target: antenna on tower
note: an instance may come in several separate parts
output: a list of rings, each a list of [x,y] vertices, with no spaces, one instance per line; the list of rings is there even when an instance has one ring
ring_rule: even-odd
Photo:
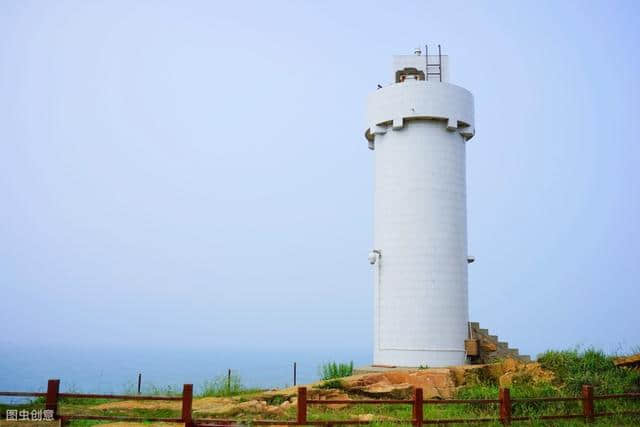
[[[442,45],[438,44],[438,63],[430,63],[429,60],[428,47],[428,43],[425,47],[426,69],[425,78],[428,82],[430,76],[438,76],[441,83],[442,81],[442,63],[441,46]],[[428,67],[435,67],[438,66],[438,72],[430,72]]]

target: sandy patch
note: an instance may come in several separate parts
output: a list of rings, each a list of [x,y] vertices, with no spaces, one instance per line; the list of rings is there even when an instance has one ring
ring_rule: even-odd
[[[150,410],[161,409],[167,409],[181,411],[181,402],[177,401],[159,401],[155,400],[151,401],[139,400],[126,400],[124,401],[110,402],[92,406],[91,409],[98,410],[129,409],[146,409]],[[194,411],[206,411],[211,410],[217,413],[221,408],[236,405],[240,402],[236,400],[228,398],[207,397],[203,398],[194,399],[192,404]]]
[[[128,400],[126,401],[121,401],[104,403],[96,406],[91,406],[91,409],[103,410],[114,409],[148,409],[152,410],[157,409],[164,409],[181,410],[181,402],[177,401],[167,401],[151,400],[147,401],[143,400]]]

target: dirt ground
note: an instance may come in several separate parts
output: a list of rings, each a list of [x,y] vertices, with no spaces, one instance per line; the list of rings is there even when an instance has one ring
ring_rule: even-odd
[[[179,411],[181,410],[181,402],[169,401],[139,401],[122,401],[106,403],[90,407],[93,409],[101,410],[118,409],[145,409],[149,410],[164,409]],[[193,400],[193,408],[194,412],[203,411],[210,411],[217,412],[223,408],[227,408],[239,403],[237,401],[229,398],[224,398],[209,397],[205,398],[197,398]]]

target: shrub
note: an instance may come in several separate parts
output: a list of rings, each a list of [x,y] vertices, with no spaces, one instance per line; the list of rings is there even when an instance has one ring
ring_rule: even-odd
[[[556,376],[557,383],[566,385],[566,389],[569,394],[578,395],[583,384],[590,384],[597,388],[597,393],[620,393],[640,391],[640,372],[615,366],[612,357],[605,355],[602,351],[591,348],[583,351],[577,349],[562,351],[548,351],[539,356],[538,360],[543,368],[553,371]]]
[[[222,375],[210,380],[204,382],[200,396],[203,397],[216,397],[231,396],[259,391],[259,390],[245,387],[242,383],[240,376],[232,374],[230,378],[226,375]]]
[[[320,375],[322,380],[328,380],[337,378],[346,377],[352,375],[353,369],[353,360],[349,364],[332,362],[326,363],[321,366],[320,371]]]
[[[288,400],[286,396],[282,395],[275,395],[272,397],[267,399],[267,403],[270,405],[275,406],[281,405],[283,403]]]

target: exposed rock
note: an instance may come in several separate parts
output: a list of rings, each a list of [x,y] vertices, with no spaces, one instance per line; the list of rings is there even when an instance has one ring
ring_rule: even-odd
[[[519,369],[517,368],[522,365],[522,363],[512,358],[507,358],[502,361],[501,365],[502,369],[505,373],[511,372],[515,372]]]
[[[489,378],[490,378],[496,381],[501,377],[504,373],[503,367],[501,363],[495,363],[491,364],[485,365],[484,370]]]
[[[513,381],[513,378],[515,374],[514,372],[507,372],[505,373],[499,377],[498,382],[499,386],[503,388],[507,388],[511,386]]]
[[[416,387],[422,387],[423,391],[424,397],[428,399],[435,398],[451,398],[455,391],[455,381],[454,376],[450,369],[432,369],[420,370],[409,375],[409,383]]]
[[[211,405],[206,407],[201,407],[198,409],[193,409],[194,414],[203,413],[210,414],[216,416],[233,416],[243,411],[236,404],[230,403],[228,404]]]
[[[464,385],[465,381],[465,377],[467,369],[466,370],[464,366],[457,366],[449,368],[453,376],[454,381],[456,386],[459,386]]]
[[[401,399],[410,397],[413,392],[413,387],[411,384],[403,383],[397,384],[375,384],[361,388],[347,388],[348,391],[353,392],[376,399],[393,398]]]
[[[338,390],[334,390],[330,389],[326,390],[318,389],[312,389],[308,394],[308,399],[327,400],[351,400],[348,394]],[[343,408],[347,406],[347,404],[329,404],[324,406],[328,408],[337,409]]]
[[[524,364],[524,371],[530,374],[534,383],[547,382],[552,382],[555,377],[553,372],[543,369],[539,362],[533,362],[531,363]]]
[[[424,369],[412,371],[408,370],[393,370],[381,373],[365,374],[343,379],[343,384],[346,391],[376,398],[408,398],[412,395],[414,387],[422,387],[424,398],[448,398],[452,396],[456,386],[455,377],[451,370],[447,368],[439,369]]]
[[[264,408],[264,411],[271,414],[279,414],[283,412],[283,408],[279,406],[268,406]]]
[[[640,353],[638,353],[633,355],[624,357],[619,357],[614,360],[614,364],[617,366],[636,368],[640,368]]]
[[[515,384],[534,384],[544,382],[550,382],[555,378],[552,372],[544,370],[539,363],[534,362],[530,363],[525,363],[515,359],[507,358],[500,363],[485,365],[481,369],[484,374],[484,380],[497,383],[501,387],[509,387]]]
[[[262,410],[260,402],[256,400],[251,400],[249,401],[240,403],[236,405],[237,409],[238,409],[243,412],[257,413],[262,411],[260,410]]]
[[[410,399],[416,386],[422,388],[424,399],[443,399],[452,398],[459,387],[481,383],[497,384],[504,388],[520,384],[551,382],[554,378],[552,373],[543,369],[539,363],[526,363],[517,359],[507,358],[492,364],[455,366],[447,368],[411,369],[402,370],[398,369],[352,376],[340,379],[336,384],[340,389],[328,389],[319,387],[323,382],[308,386],[307,398],[317,400],[348,400],[361,396],[377,399]],[[200,417],[220,418],[249,415],[253,418],[269,418],[289,412],[297,403],[296,388],[285,389],[234,397],[212,397],[193,399],[193,411]],[[162,408],[179,410],[180,402],[146,401],[120,401],[97,405],[91,409],[158,409]],[[344,408],[347,404],[331,404],[322,406],[335,409]],[[372,414],[365,414],[362,421],[368,421]],[[381,416],[376,416],[374,420],[382,420]]]

